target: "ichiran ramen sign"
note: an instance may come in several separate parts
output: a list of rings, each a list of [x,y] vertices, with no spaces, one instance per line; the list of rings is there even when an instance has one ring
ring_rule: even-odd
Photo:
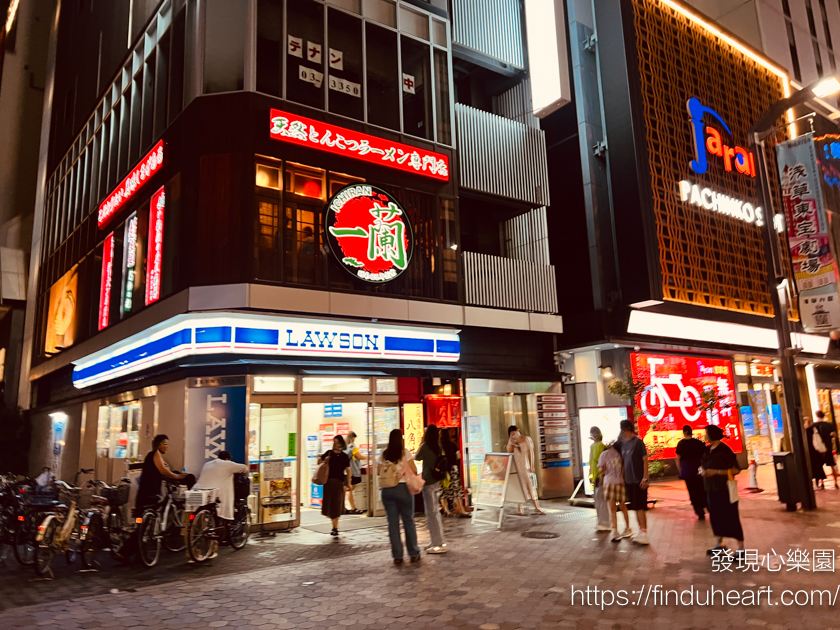
[[[355,184],[340,189],[327,204],[325,223],[328,243],[333,254],[341,266],[356,278],[373,283],[384,283],[395,279],[407,269],[414,249],[413,231],[407,215],[396,199],[383,190],[369,185]]]

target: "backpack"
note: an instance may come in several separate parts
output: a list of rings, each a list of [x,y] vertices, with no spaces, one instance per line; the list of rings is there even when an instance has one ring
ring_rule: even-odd
[[[386,459],[382,463],[381,470],[379,476],[379,488],[392,488],[397,486],[399,482],[399,477],[397,463],[399,462],[392,462]]]
[[[432,478],[438,481],[443,480],[447,476],[449,468],[447,459],[444,453],[438,455],[431,473]]]
[[[812,444],[815,450],[820,453],[827,453],[827,448],[819,432],[815,427],[813,431],[812,440]]]

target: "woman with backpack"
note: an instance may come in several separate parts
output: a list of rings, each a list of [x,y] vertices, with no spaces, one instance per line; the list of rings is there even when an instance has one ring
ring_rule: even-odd
[[[384,449],[377,467],[382,501],[387,516],[389,540],[391,544],[393,561],[395,565],[403,564],[403,547],[400,535],[400,517],[402,519],[407,547],[412,564],[422,559],[418,545],[414,515],[414,500],[407,486],[406,473],[416,475],[416,467],[411,454],[403,445],[403,436],[399,429],[394,429],[390,432],[388,446]]]
[[[422,463],[422,476],[425,484],[422,490],[424,509],[431,538],[431,545],[426,549],[426,553],[437,554],[447,553],[447,549],[444,541],[439,499],[440,487],[440,481],[445,478],[448,468],[446,457],[442,452],[439,442],[439,431],[437,425],[429,424],[426,429],[423,442],[416,455],[416,459]]]

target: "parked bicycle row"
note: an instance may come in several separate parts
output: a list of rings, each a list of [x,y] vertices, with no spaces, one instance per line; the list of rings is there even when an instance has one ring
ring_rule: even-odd
[[[161,474],[159,479],[150,471],[159,449],[155,447],[147,456],[139,486],[132,491],[132,482],[126,476],[113,485],[93,477],[93,469],[80,469],[71,483],[55,479],[47,470],[36,479],[0,476],[0,560],[7,558],[11,552],[21,566],[32,566],[39,577],[51,577],[54,558],[62,554],[69,565],[79,559],[86,570],[100,570],[107,555],[126,564],[136,558],[149,568],[159,563],[162,547],[173,553],[186,550],[191,562],[201,562],[216,557],[219,544],[228,544],[235,550],[242,549],[248,541],[250,513],[247,503],[250,485],[246,476],[239,471],[243,466],[229,461],[226,452],[206,464],[196,485],[195,477],[184,473]],[[152,495],[148,487],[159,492]],[[213,481],[222,482],[209,487]]]

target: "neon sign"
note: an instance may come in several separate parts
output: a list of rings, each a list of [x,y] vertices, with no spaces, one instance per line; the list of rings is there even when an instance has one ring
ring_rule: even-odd
[[[99,307],[98,328],[100,331],[108,327],[109,321],[110,304],[113,272],[114,242],[114,234],[113,232],[106,237],[104,242],[102,264]]]
[[[162,187],[151,197],[150,208],[148,244],[148,256],[145,304],[148,305],[156,301],[160,298],[161,289],[160,285],[161,279],[165,200],[164,186]]]
[[[137,247],[138,218],[135,213],[126,223],[125,232],[125,270],[126,268],[123,307],[123,312],[131,312],[133,305],[133,295],[134,289]]]
[[[348,157],[375,164],[444,181],[449,180],[449,161],[446,155],[414,147],[274,109],[270,109],[270,136],[275,139],[297,145]]]
[[[383,283],[394,279],[404,272],[410,262],[414,245],[413,231],[407,215],[396,199],[383,190],[369,185],[357,184],[344,187],[337,192],[327,205],[325,223],[329,246],[338,263],[355,278],[374,283]]]
[[[164,143],[162,139],[152,149],[126,177],[120,184],[100,205],[98,213],[98,228],[103,228],[132,197],[138,190],[142,188],[157,171],[162,167],[164,158]]]
[[[707,153],[722,158],[726,172],[731,172],[734,165],[736,172],[756,178],[754,155],[746,149],[739,146],[731,147],[724,144],[720,132],[712,126],[704,127],[703,120],[704,114],[709,114],[721,124],[728,135],[732,136],[731,130],[721,116],[712,109],[701,104],[698,98],[693,97],[686,101],[693,133],[695,149],[695,159],[690,162],[691,169],[698,174],[704,174],[708,171]]]
[[[760,227],[764,225],[763,208],[755,207],[750,203],[715,191],[707,187],[702,187],[687,180],[681,180],[679,184],[680,201],[720,213]]]

